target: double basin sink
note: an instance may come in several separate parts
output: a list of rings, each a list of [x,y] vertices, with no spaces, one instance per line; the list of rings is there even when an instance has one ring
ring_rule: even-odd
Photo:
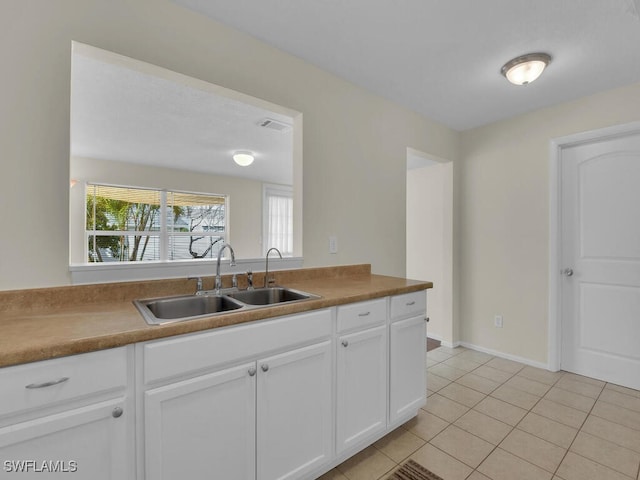
[[[133,302],[148,324],[155,325],[177,322],[237,311],[241,309],[249,309],[265,307],[320,298],[319,296],[300,291],[282,287],[268,287],[249,290],[236,290],[223,294],[207,293],[192,295],[186,295],[139,300]]]

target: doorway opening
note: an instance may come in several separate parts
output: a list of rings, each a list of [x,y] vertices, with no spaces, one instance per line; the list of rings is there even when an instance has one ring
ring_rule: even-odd
[[[439,158],[411,148],[407,148],[406,209],[406,274],[408,278],[433,282],[434,286],[427,294],[427,313],[429,318],[428,337],[441,342],[443,346],[454,347],[453,310],[453,165],[451,161]]]

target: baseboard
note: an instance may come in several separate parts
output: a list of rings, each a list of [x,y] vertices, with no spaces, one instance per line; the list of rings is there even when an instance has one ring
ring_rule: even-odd
[[[442,336],[435,334],[429,332],[427,335],[427,338],[435,340],[440,341],[442,346],[450,348],[454,348],[460,345],[460,342],[454,342],[454,343],[443,340]]]
[[[460,346],[473,350],[485,353],[501,358],[525,364],[526,365],[546,370],[550,370],[548,364],[540,362],[534,361],[530,359],[490,349],[475,345],[465,342],[455,342]]]

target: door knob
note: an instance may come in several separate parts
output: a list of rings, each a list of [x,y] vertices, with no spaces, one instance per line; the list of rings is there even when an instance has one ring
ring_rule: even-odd
[[[573,271],[571,268],[565,268],[562,273],[566,276],[569,277],[573,276],[574,272]]]
[[[263,372],[267,372],[269,369],[269,368],[268,364],[263,364],[262,363],[261,368]]]

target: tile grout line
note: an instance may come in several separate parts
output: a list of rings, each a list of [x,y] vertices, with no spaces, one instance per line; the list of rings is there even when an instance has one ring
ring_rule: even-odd
[[[455,426],[454,423],[458,420],[463,416],[467,414],[468,412],[469,411],[473,410],[475,406],[481,402],[488,397],[489,397],[489,394],[485,394],[484,392],[478,392],[481,393],[486,396],[485,397],[474,405],[474,407],[467,407],[469,410],[459,417],[453,422],[449,422],[441,417],[437,416],[437,415],[430,412],[428,412],[432,414],[443,420],[447,421],[448,425],[431,439],[427,442],[428,444],[442,452],[450,457],[472,469],[468,476],[464,477],[469,479],[469,476],[473,475],[474,472],[482,473],[477,470],[477,467],[472,467],[465,463],[461,460],[448,454],[449,453],[445,452],[441,449],[435,445],[433,445],[430,441],[434,439],[450,426],[452,425]],[[487,455],[478,466],[478,467],[497,449],[500,442],[498,444],[494,445],[490,452]],[[471,373],[482,366],[486,365],[488,362],[492,360],[493,359],[490,359],[485,362],[481,364],[477,367],[471,371],[467,372],[468,373],[466,374]],[[478,436],[471,432],[467,432],[466,430],[462,430],[469,434],[474,436],[484,441],[487,441]],[[451,401],[460,405],[467,406],[446,397],[443,398],[447,398],[447,400]],[[509,425],[511,429],[507,435],[508,436],[515,427],[513,427]],[[453,380],[449,383],[457,383],[457,378],[456,380]],[[513,374],[509,379],[513,377],[516,374]],[[490,419],[494,417],[491,417],[487,415]],[[501,386],[504,382],[499,385]],[[495,419],[493,420],[500,421],[496,419]],[[465,387],[468,388],[472,388],[470,387]],[[500,387],[496,387],[496,389],[498,388]],[[493,357],[496,358],[498,357]],[[443,362],[438,362],[441,363]],[[509,373],[511,372],[506,372]],[[462,384],[457,384],[460,385]],[[445,388],[447,387],[442,387]],[[476,391],[478,390],[473,390]],[[438,392],[433,392],[436,393]],[[482,412],[477,412],[480,413]],[[504,424],[507,425],[509,424]],[[492,442],[487,442],[490,443]]]
[[[467,478],[472,475],[475,471],[482,475],[486,477],[488,476],[486,475],[485,475],[480,471],[478,469],[499,447],[502,442],[514,431],[519,421],[516,425],[512,426],[504,422],[501,422],[509,426],[511,428],[507,434],[503,437],[501,441],[497,443],[494,447],[480,463],[477,467],[473,469],[469,476],[466,477]],[[495,388],[491,393],[499,388],[512,378],[518,374],[524,367],[523,367],[512,375],[506,380],[500,384],[501,385]],[[497,421],[501,421],[499,420],[494,418],[488,415],[486,415],[493,419]],[[485,399],[490,396],[490,394],[486,394]],[[486,365],[487,361],[484,365]],[[496,397],[492,397],[490,398],[494,398]],[[506,372],[509,373],[511,372]],[[507,403],[509,402],[504,402]],[[483,412],[478,412],[481,413]]]
[[[593,405],[590,409],[585,418],[578,429],[572,441],[566,450],[564,455],[554,473],[554,476],[559,476],[557,472],[567,456],[580,433],[581,433],[584,426],[592,412],[606,385],[606,382],[595,400]],[[592,459],[587,459],[594,462],[606,468],[610,468]],[[582,457],[583,458],[587,458],[574,452],[573,453]],[[616,470],[610,469],[614,471]]]
[[[542,467],[531,462],[530,461],[510,452],[514,456],[539,468],[546,472],[551,473],[551,479],[557,476],[557,471],[564,460],[568,452],[571,445],[577,436],[581,429],[577,429],[576,433],[572,442],[566,449],[564,447],[556,445],[556,444],[538,436],[525,431],[526,430],[521,430],[521,431],[550,444],[564,449],[565,451],[562,459],[558,462],[558,466],[554,470],[554,472],[550,472]],[[564,375],[563,375],[553,382],[555,383],[549,385],[549,389],[545,393],[526,413],[533,413],[549,420],[556,421],[549,418],[544,415],[538,414],[532,411],[545,397],[548,392],[557,384]],[[527,415],[526,415],[514,426],[513,430],[515,430],[522,422]],[[585,422],[588,416],[588,414],[585,418]],[[565,425],[560,422],[556,422],[563,425]],[[546,399],[550,402],[551,400]],[[552,403],[557,403],[556,401]],[[561,403],[557,405],[562,405]]]
[[[640,432],[640,428],[632,427],[614,420],[612,420],[597,414],[598,413],[593,413],[594,416],[598,418],[623,427],[636,431]],[[623,406],[612,403],[605,400],[600,400],[600,393],[596,401],[600,401],[616,408],[631,412],[636,413],[640,415],[640,411],[629,409]],[[610,383],[605,381],[605,386],[602,387],[601,395],[606,388],[606,385]],[[621,445],[620,445],[622,448],[627,448]],[[590,410],[589,415],[592,414]],[[633,398],[635,397],[628,395]],[[595,402],[594,405],[595,408]]]
[[[600,387],[600,392],[596,398],[588,397],[584,395],[579,394],[579,393],[566,390],[561,387],[556,387],[566,391],[584,397],[594,400],[594,402],[592,406],[586,414],[587,414],[584,420],[578,428],[576,433],[574,437],[569,446],[565,449],[565,453],[563,457],[555,471],[553,475],[559,478],[563,478],[564,477],[559,477],[558,473],[557,473],[559,469],[567,455],[571,450],[571,448],[580,433],[583,433],[594,436],[600,440],[608,442],[613,444],[621,448],[625,448],[626,450],[633,451],[621,445],[619,445],[612,441],[584,431],[582,430],[586,422],[591,415],[617,425],[623,426],[632,430],[637,430],[632,428],[599,416],[599,415],[593,413],[593,409],[595,408],[597,402],[601,401],[617,408],[622,408],[627,410],[631,410],[619,405],[613,404],[604,400],[600,400],[600,397],[605,390],[608,383],[609,382],[605,382],[604,386]],[[590,461],[599,465],[605,468],[620,474],[628,478],[632,478],[622,472],[606,465],[605,465],[598,461],[594,459],[586,457],[580,454],[575,452],[571,452],[573,454]],[[561,404],[552,400],[547,400],[569,408],[573,408],[575,410],[581,411],[581,410],[570,406]],[[577,382],[584,383],[588,385],[593,385],[587,382],[582,382],[579,380],[574,380]],[[639,463],[638,473],[640,476],[640,465]],[[557,383],[562,377],[561,377],[555,382]],[[535,435],[532,435],[538,438],[540,438]],[[553,388],[556,384],[554,382]],[[532,409],[536,407],[534,406]],[[548,442],[553,443],[554,442]]]
[[[478,471],[476,472],[485,476],[482,472],[477,469],[479,467],[485,462],[487,458],[493,454],[500,446],[504,441],[517,427],[527,415],[537,404],[542,398],[540,398],[528,411],[527,409],[527,414],[524,415],[521,420],[517,422],[514,426],[508,425],[512,428],[511,429],[503,438],[491,451],[479,465],[474,470],[474,472]],[[538,466],[527,460],[520,457],[519,456],[505,450],[508,453],[519,459],[524,461],[536,467],[540,468],[542,468]],[[521,371],[526,367],[523,367],[512,375],[512,376],[500,385],[501,386],[503,385],[514,377]],[[514,404],[512,404],[508,402],[504,402],[510,404],[508,405],[512,405]],[[490,394],[486,396],[489,398]],[[497,399],[498,400],[504,401],[505,400]],[[553,383],[555,384],[558,380],[555,380],[557,381]],[[500,388],[499,386],[495,389]],[[495,398],[497,397],[493,397],[491,398]],[[521,408],[523,407],[518,407]],[[553,479],[553,474],[552,477]]]
[[[427,445],[434,448],[448,457],[472,470],[466,478],[476,473],[484,475],[478,468],[485,462],[516,429],[526,433],[538,439],[560,448],[564,449],[564,453],[553,473],[528,460],[506,450],[502,449],[511,455],[528,464],[539,468],[552,475],[552,478],[560,478],[558,472],[580,433],[582,433],[587,420],[592,417],[609,422],[614,425],[624,427],[634,431],[640,431],[640,429],[636,429],[593,413],[598,402],[602,402],[614,408],[633,413],[639,413],[636,410],[602,399],[603,393],[607,390],[631,399],[640,397],[624,392],[620,392],[613,388],[607,389],[609,382],[604,382],[601,386],[575,378],[570,378],[565,376],[567,372],[561,371],[562,375],[558,376],[552,383],[547,383],[547,379],[538,375],[536,379],[521,373],[529,366],[523,365],[515,372],[504,370],[488,365],[492,360],[502,358],[493,356],[482,361],[467,358],[463,360],[478,365],[471,370],[468,370],[444,363],[467,352],[472,350],[466,349],[452,355],[442,352],[443,356],[448,355],[445,360],[437,361],[427,358],[426,364],[427,372],[447,382],[445,386],[437,390],[427,390],[433,395],[437,393],[445,400],[466,408],[465,413],[456,417],[452,422],[423,408],[421,409],[446,423],[445,427],[432,436],[430,440],[426,440],[410,431],[402,425],[398,427],[417,437],[424,443],[415,449],[410,449],[410,453],[398,463],[374,444],[371,445],[394,465],[394,466],[377,478],[377,480],[383,480],[409,459],[419,450]],[[566,424],[545,415],[540,415],[545,419],[566,427],[577,430],[567,448],[547,439],[518,428],[524,420],[543,399],[563,407],[583,412],[586,416],[578,428]],[[453,426],[471,436],[490,444],[492,447],[489,452],[475,468],[460,459],[456,456],[447,452],[431,442],[451,426]],[[544,394],[538,398],[534,404],[528,409],[523,408],[519,405],[491,396],[495,391],[516,377],[519,377],[524,380],[535,382],[548,387]],[[496,445],[489,441],[455,424],[458,420],[472,411],[508,426],[508,431]],[[512,426],[501,420],[475,409],[478,404],[488,398],[501,401],[525,411],[524,416]],[[588,411],[545,398],[553,388],[558,388],[564,392],[593,400],[593,404]],[[452,384],[457,387],[461,387],[482,395],[482,399],[471,406],[438,393]],[[596,398],[564,388],[558,384],[562,378],[566,378],[574,382],[599,388]],[[461,378],[472,373],[482,379],[498,385],[487,393],[459,382]],[[473,373],[482,366],[488,366],[510,376],[501,382]],[[464,373],[452,380],[430,371],[431,368],[441,364]],[[571,452],[575,455],[632,480],[640,480],[640,463],[633,478],[627,477],[626,473],[621,472],[598,461],[575,452]],[[638,453],[611,440],[603,438],[596,434],[583,432],[587,435],[591,435],[598,439],[626,449],[634,453]],[[532,393],[525,389],[509,385],[513,389],[538,397],[538,393]],[[335,467],[340,473],[350,480],[341,470]],[[535,377],[536,371],[532,371],[531,376]],[[546,381],[538,381],[542,377]],[[583,377],[589,380],[590,377]]]
[[[519,374],[526,366],[516,372],[508,379],[499,386],[505,385],[508,381],[517,376],[532,381],[548,386],[548,388],[544,395],[539,398],[531,408],[527,409],[522,409],[527,411],[527,412],[518,423],[512,427],[508,434],[504,437],[502,441],[498,443],[485,459],[489,457],[497,448],[500,448],[500,446],[509,435],[520,425],[528,413],[534,413],[533,410],[538,403],[545,398],[545,396],[552,388],[556,386],[556,385],[564,375],[559,377],[551,384],[547,384]],[[528,460],[517,455],[507,451],[508,453],[521,460],[545,471],[552,474],[552,478],[557,475],[556,473],[563,460],[569,450],[570,446],[565,449],[565,448],[538,436],[534,434],[529,433],[523,430],[521,431],[541,440],[549,443],[557,447],[561,448],[565,450],[565,454],[564,454],[562,459],[559,463],[554,472],[550,472],[547,470],[535,464]],[[529,393],[534,396],[539,396],[531,393],[516,387],[511,387],[517,390],[521,391],[525,393]],[[522,407],[513,404],[504,400],[498,399],[499,400],[504,401],[509,404],[517,407],[522,408]],[[577,436],[581,429],[577,429],[576,435],[574,437],[574,441]],[[543,415],[541,416],[549,420],[556,421]],[[486,397],[491,396],[491,394],[487,394]],[[574,391],[569,393],[575,393]],[[478,473],[482,474],[482,472],[478,472]],[[491,398],[496,398],[495,396]],[[557,403],[556,401],[552,403]],[[573,408],[572,406],[568,408]],[[495,389],[499,388],[501,387],[498,387]],[[477,469],[473,470],[477,471]],[[550,401],[552,400],[547,400]],[[594,404],[595,406],[595,401]],[[563,404],[558,404],[561,405]],[[586,417],[585,420],[586,422]]]
[[[512,426],[500,420],[485,414],[488,417],[505,424],[512,428],[509,431],[502,440],[495,445],[493,447],[483,460],[479,463],[477,467],[472,467],[461,460],[457,458],[450,455],[439,448],[435,445],[431,444],[431,441],[439,435],[450,426],[452,425],[457,427],[454,423],[467,413],[472,410],[480,403],[486,398],[490,397],[490,393],[486,394],[483,392],[479,392],[486,396],[474,405],[474,407],[470,407],[469,410],[459,417],[453,422],[450,422],[448,426],[432,438],[428,443],[435,448],[439,450],[463,464],[473,469],[472,470],[469,475],[464,478],[469,478],[475,471],[482,475],[487,476],[478,470],[478,467],[481,466],[492,453],[499,448],[499,446],[502,442],[507,437],[515,430],[516,426]],[[503,382],[491,392],[491,393],[497,389],[519,373],[524,367],[524,365],[521,369],[512,374],[508,379]],[[492,443],[478,436],[471,432],[467,432],[466,430],[460,429],[467,433],[488,443]],[[477,367],[473,370],[466,373],[471,373],[482,366],[484,366],[493,359],[490,359],[485,362]],[[507,373],[511,373],[504,370],[496,369],[502,372]],[[462,404],[446,397],[449,400],[462,405]],[[456,383],[457,378],[450,383]],[[478,413],[483,413],[476,410],[474,410]],[[476,391],[470,387],[465,387]],[[528,460],[527,463],[531,463]],[[493,358],[498,358],[497,356]],[[493,366],[489,368],[494,368]],[[457,384],[463,386],[465,385]],[[495,398],[494,396],[490,398]],[[504,403],[509,403],[508,401]],[[525,461],[527,460],[521,459]],[[486,377],[481,377],[484,378]],[[490,380],[492,379],[487,379]],[[495,382],[498,383],[500,382]],[[447,387],[442,387],[445,388]],[[501,399],[496,399],[499,400]],[[437,417],[440,418],[442,417]]]
[[[579,428],[576,429],[576,433],[568,447],[566,448],[549,441],[534,434],[529,434],[534,437],[547,442],[557,447],[562,448],[565,450],[564,454],[558,465],[555,469],[554,472],[550,472],[539,466],[529,461],[514,454],[510,454],[520,459],[545,471],[549,473],[554,477],[563,478],[559,477],[557,472],[565,459],[576,439],[581,432],[584,425],[594,409],[597,402],[599,401],[602,394],[606,388],[607,382],[601,387],[597,397],[595,398],[562,388],[563,387],[556,384],[565,376],[564,374],[560,376],[551,384],[546,383],[537,381],[536,379],[530,378],[524,375],[518,375],[527,367],[525,365],[517,371],[511,374],[511,376],[494,389],[488,394],[483,392],[467,386],[457,382],[463,375],[459,377],[454,380],[451,380],[445,377],[440,377],[445,379],[450,382],[447,386],[453,383],[463,387],[468,388],[476,392],[483,394],[485,397],[474,405],[473,407],[469,407],[445,396],[441,395],[448,400],[463,406],[469,409],[469,410],[452,422],[449,421],[431,412],[428,412],[445,421],[448,423],[447,427],[437,434],[430,440],[426,443],[439,450],[470,468],[473,468],[461,460],[445,452],[439,448],[435,445],[431,444],[431,441],[439,435],[450,426],[453,425],[459,428],[461,428],[454,425],[456,421],[467,413],[471,410],[478,411],[474,409],[478,404],[488,397],[503,401],[505,401],[491,396],[491,392],[492,393],[499,388],[504,385],[514,377],[519,376],[530,381],[533,381],[544,385],[548,385],[548,388],[544,395],[543,394],[530,409],[526,409],[527,413],[532,413],[533,410],[540,401],[543,400],[552,388],[556,387],[566,392],[576,395],[594,400],[594,402],[588,412],[584,412],[584,411],[571,406],[562,404],[549,399],[546,400],[559,405],[586,413],[585,419],[584,419]],[[500,448],[500,444],[518,427],[527,415],[525,415],[516,425],[512,426],[509,425],[511,428],[505,437],[495,446],[478,466],[482,465],[487,458],[497,449]],[[588,458],[578,454],[574,452],[572,453],[595,463],[603,467],[626,476],[625,474],[603,464],[593,459]],[[493,359],[487,359],[484,363],[480,363],[479,366],[470,371],[466,371],[465,375],[472,373],[476,370],[482,366],[488,366],[487,364]],[[605,403],[611,405],[616,408],[621,408],[633,412],[637,411],[603,400],[601,400]],[[638,398],[634,396],[627,394],[623,392],[618,392],[615,390],[611,390],[631,398]],[[467,433],[480,439],[486,441],[486,440],[474,434],[463,429],[460,429]],[[430,366],[434,366],[445,362],[455,356],[451,356],[451,357],[443,361],[439,361]],[[583,383],[587,385],[594,385],[588,382],[583,382],[578,379],[571,379],[578,383]],[[517,390],[521,391],[525,393],[529,393],[534,396],[538,396],[536,395],[516,387],[511,387]],[[594,414],[594,416],[601,418],[615,424],[620,425],[619,423],[612,421]],[[540,415],[547,419],[561,424],[567,426],[561,422],[557,422],[557,421],[545,416],[546,415]],[[469,475],[469,476],[476,472],[483,474],[475,467]],[[640,464],[639,466],[636,478],[640,478]],[[504,402],[517,407],[522,409],[519,405],[515,405],[509,402]],[[505,370],[497,369],[495,370],[499,370],[504,373],[512,373]],[[500,383],[490,379],[481,376],[481,378],[493,381],[496,383]],[[434,394],[445,388],[446,386],[437,391],[433,391]],[[488,417],[492,418],[497,421],[501,421],[490,416]],[[458,368],[448,365],[448,367],[453,368]],[[432,372],[432,375],[440,376]],[[574,427],[568,426],[569,428],[576,428]],[[608,441],[610,440],[602,439],[601,440]],[[496,358],[501,358],[499,357],[493,357]],[[565,374],[568,372],[564,372]]]

